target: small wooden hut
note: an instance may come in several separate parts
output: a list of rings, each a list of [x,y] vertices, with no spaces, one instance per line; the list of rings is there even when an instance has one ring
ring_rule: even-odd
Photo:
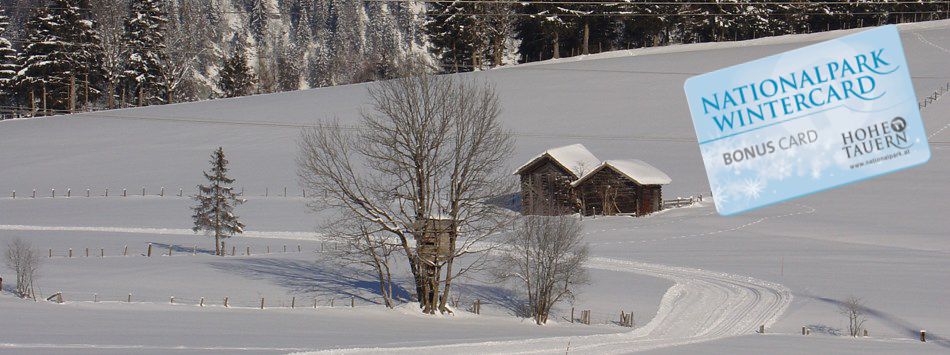
[[[431,216],[430,218],[416,222],[417,228],[423,231],[422,236],[416,239],[417,254],[425,260],[434,264],[445,260],[451,256],[453,252],[451,245],[451,237],[453,236],[455,225],[452,219],[439,216]]]
[[[532,159],[516,170],[515,174],[520,176],[522,197],[521,212],[526,215],[554,215],[575,213],[579,211],[577,201],[573,193],[571,183],[577,181],[587,172],[600,165],[600,161],[581,144],[574,144],[550,149]]]
[[[608,160],[586,174],[571,184],[579,200],[581,212],[585,215],[598,215],[632,214],[639,216],[662,210],[662,186],[671,183],[670,177],[658,169],[640,160]]]

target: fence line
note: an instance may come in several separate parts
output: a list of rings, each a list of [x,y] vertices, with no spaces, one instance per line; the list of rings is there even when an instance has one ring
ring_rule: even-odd
[[[113,248],[90,248],[86,247],[81,249],[68,248],[58,251],[48,247],[47,259],[57,258],[72,259],[130,257],[178,257],[203,255],[216,256],[213,249],[198,248],[198,244],[182,245],[159,243],[147,243],[139,253],[134,250],[130,251],[129,246],[125,245],[117,251]],[[272,250],[270,245],[265,245],[262,251],[246,244],[241,250],[232,244],[229,249],[226,241],[222,250],[223,256],[253,256],[294,253],[318,253],[333,252],[350,248],[346,243],[329,241],[321,241],[319,248],[304,248],[302,244],[291,245],[283,244]]]
[[[189,189],[186,194],[184,187],[179,187],[177,191],[171,190],[166,191],[166,187],[162,186],[158,189],[149,191],[147,186],[144,186],[139,189],[131,190],[128,188],[122,188],[120,192],[112,191],[110,196],[110,188],[104,188],[97,190],[87,187],[77,193],[72,193],[72,188],[66,186],[64,194],[61,189],[58,194],[56,188],[51,188],[44,190],[33,189],[26,194],[18,194],[16,190],[10,190],[8,197],[12,199],[37,198],[72,198],[79,197],[90,198],[113,197],[149,197],[147,196],[190,198],[197,194],[197,189]],[[272,194],[269,187],[265,187],[262,194],[246,194],[246,190],[243,186],[239,188],[235,187],[238,196],[245,197],[293,198],[306,198],[307,194],[305,189],[291,191],[287,187],[277,190],[280,193]]]
[[[681,197],[678,197],[674,199],[666,200],[662,200],[662,209],[677,208],[688,206],[694,204],[694,203],[703,201],[703,195],[701,194],[697,196],[690,196],[685,198]]]
[[[250,310],[287,309],[367,308],[384,304],[380,296],[370,299],[359,297],[361,301],[358,306],[356,296],[342,297],[317,297],[306,295],[286,295],[278,297],[259,296],[238,298],[227,296],[211,297],[199,296],[183,297],[172,295],[167,296],[141,295],[134,292],[100,292],[65,290],[59,290],[47,296],[37,292],[37,300],[45,300],[58,303],[82,302],[87,303],[120,303],[135,305],[159,305],[164,304],[174,306],[209,307]],[[633,312],[628,312],[620,307],[618,313],[603,312],[586,309],[582,310],[571,307],[571,318],[561,317],[571,323],[587,325],[610,325],[634,328],[636,324]],[[481,315],[481,306],[485,304],[481,299],[475,299],[466,311],[477,315]]]
[[[924,97],[918,104],[920,110],[935,102],[942,96],[948,92],[950,92],[950,82],[949,82],[939,88],[931,94]]]

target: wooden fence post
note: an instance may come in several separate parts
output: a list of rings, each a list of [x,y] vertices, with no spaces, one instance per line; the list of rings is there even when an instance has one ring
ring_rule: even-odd
[[[229,301],[228,303],[229,298],[227,297],[225,297],[224,300],[224,307],[228,308],[229,306]]]
[[[317,298],[314,298],[314,304],[313,308],[316,309],[317,307],[317,302],[318,302]]]
[[[573,325],[574,322],[575,314],[575,308],[573,307],[572,306],[571,311],[570,321]]]
[[[123,188],[122,197],[127,197],[127,189]]]
[[[168,247],[168,256],[172,256],[173,248],[172,244],[171,246],[170,244]]]
[[[130,293],[128,294],[127,303],[130,303],[131,302],[132,294],[133,293]]]
[[[174,304],[174,300],[175,298],[176,297],[172,296],[170,298],[170,304]]]
[[[286,253],[287,251],[287,246],[285,245],[283,245],[283,253]]]
[[[248,256],[252,255],[250,253],[250,248],[248,245],[246,248],[246,255]]]
[[[164,196],[165,187],[161,187],[159,196],[161,197],[165,197]]]
[[[806,335],[806,331],[807,327],[806,326],[802,326],[801,330],[801,334],[804,335]]]
[[[760,325],[759,329],[759,333],[762,334],[766,333],[765,332],[765,327],[764,325]]]
[[[71,247],[68,251],[68,255],[70,259],[71,258],[73,257],[73,251]]]
[[[354,308],[355,306],[355,296],[351,296],[351,308]]]
[[[51,197],[54,198],[55,198],[55,188],[52,188],[51,191]]]
[[[32,191],[32,197],[30,198],[35,198],[36,194],[36,190],[34,188]]]
[[[103,258],[104,258],[104,248],[101,248],[100,251],[100,257]]]
[[[920,330],[920,341],[922,342],[926,342],[926,330]]]
[[[147,257],[151,257],[152,251],[152,245],[153,244],[149,243],[147,249]]]
[[[294,309],[295,307],[295,297],[292,297],[291,308]]]
[[[193,255],[196,255],[197,248],[197,244],[196,243],[193,247]]]
[[[235,256],[236,254],[236,246],[232,246],[232,251],[231,256]]]
[[[49,252],[49,258],[52,258],[52,250],[50,247]]]
[[[146,187],[143,186],[142,189],[142,195],[143,197],[146,196]]]
[[[94,303],[98,303],[98,294],[96,293],[94,293]]]
[[[105,188],[105,197],[108,197],[108,193],[109,189],[107,188]]]
[[[125,245],[124,247],[123,256],[127,256],[128,254],[128,245]]]
[[[269,254],[270,253],[270,249],[269,245],[267,246],[266,247],[266,254]]]
[[[180,188],[179,190],[178,197],[182,197],[183,195],[183,188]]]
[[[301,252],[301,247],[299,244],[297,247],[298,252]]]
[[[67,188],[67,193],[66,197],[69,198],[71,197],[71,188]]]
[[[85,248],[85,257],[89,257],[89,248],[87,248],[89,247]]]
[[[264,302],[265,302],[263,297],[261,298],[260,309],[262,309],[263,311],[264,307]]]
[[[868,337],[869,335],[869,331],[866,329],[864,329],[863,334],[864,337]]]
[[[87,198],[90,197],[90,189],[87,188],[86,191],[86,196]]]
[[[204,306],[204,302],[205,298],[203,297],[201,297],[200,300],[199,306],[202,307]]]

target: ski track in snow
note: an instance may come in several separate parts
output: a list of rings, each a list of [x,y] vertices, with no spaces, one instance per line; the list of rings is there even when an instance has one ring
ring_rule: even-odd
[[[814,213],[816,209],[806,205],[798,204],[803,210],[780,215],[768,216],[762,217],[747,223],[735,226],[731,228],[692,234],[687,234],[662,238],[658,238],[647,240],[637,240],[610,242],[602,242],[590,243],[590,245],[632,244],[654,242],[679,239],[688,238],[713,236],[721,233],[737,231],[760,223],[773,218],[781,218]],[[598,232],[617,231],[626,231],[653,225],[645,225],[636,227],[608,229],[586,233],[589,234]],[[686,218],[684,217],[670,223],[677,223]],[[702,216],[707,216],[715,212],[711,212]]]

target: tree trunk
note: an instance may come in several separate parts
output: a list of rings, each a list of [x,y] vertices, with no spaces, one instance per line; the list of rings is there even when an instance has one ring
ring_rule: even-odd
[[[588,55],[589,53],[589,25],[586,21],[584,24],[583,39],[583,55]]]
[[[116,108],[115,107],[115,99],[114,95],[115,91],[115,85],[111,80],[108,82],[107,89],[107,108],[112,109]]]
[[[553,50],[552,59],[559,59],[559,36],[558,32],[554,32],[554,37],[552,43]]]
[[[503,40],[499,35],[495,41],[494,50],[495,62],[493,63],[495,67],[501,66],[503,59]]]

